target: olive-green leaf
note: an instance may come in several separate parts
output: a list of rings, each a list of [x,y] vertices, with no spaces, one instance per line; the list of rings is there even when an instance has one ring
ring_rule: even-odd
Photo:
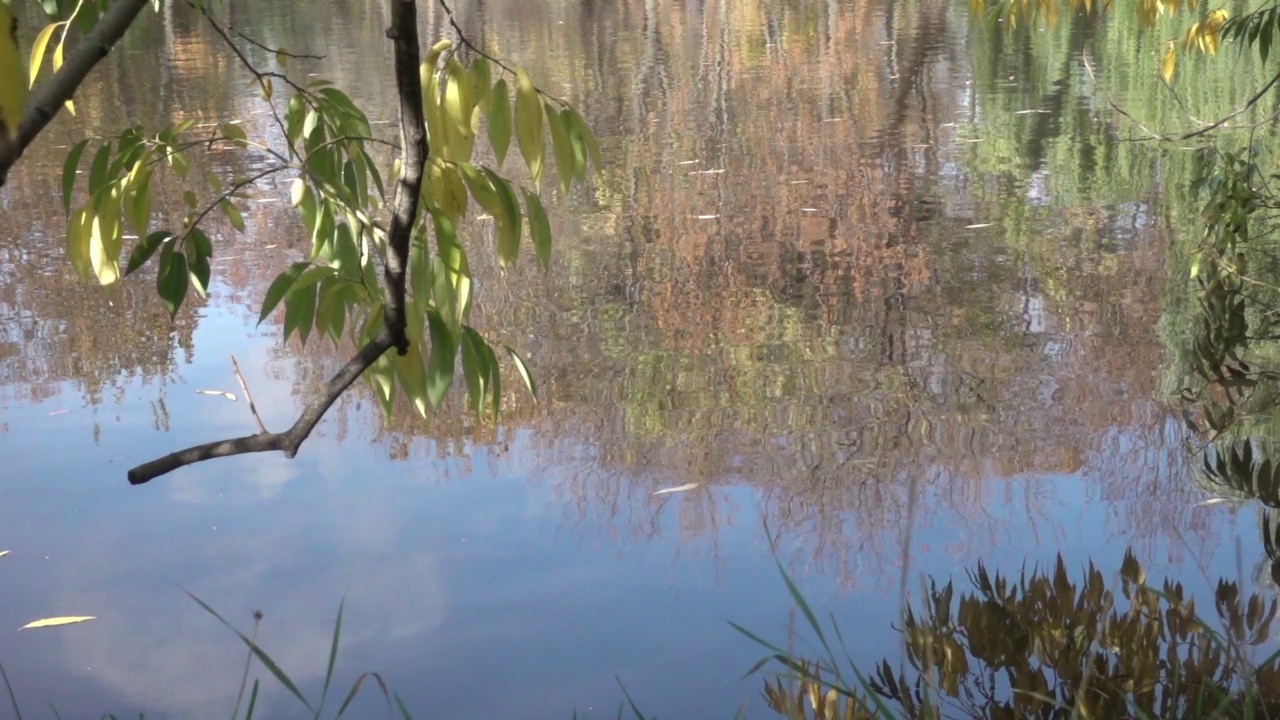
[[[545,269],[549,267],[552,237],[548,218],[537,194],[524,190],[525,202],[530,234],[538,261]]]
[[[571,108],[567,110],[571,134],[579,138],[586,147],[593,166],[598,171],[603,167],[600,150],[596,139],[584,120],[576,111]]]
[[[124,275],[128,276],[137,270],[150,259],[163,243],[172,239],[172,234],[167,231],[156,231],[151,233],[137,243],[130,254]]]
[[[489,140],[499,166],[504,162],[510,143],[512,130],[511,123],[511,112],[508,87],[504,79],[500,79],[494,85],[490,94],[488,111],[487,115]]]
[[[43,62],[43,58],[49,42],[58,26],[63,23],[50,23],[43,28],[37,36],[33,44],[30,58],[29,77],[28,85],[33,87]],[[2,32],[8,32],[10,28],[4,28]]]
[[[447,323],[436,309],[429,309],[427,316],[431,346],[426,365],[426,388],[427,398],[433,410],[438,410],[452,382],[458,350],[458,344]]]
[[[311,264],[304,261],[294,263],[274,280],[268,288],[263,303],[258,324],[265,320],[289,291],[300,274]]]
[[[76,176],[81,158],[90,140],[86,138],[77,143],[68,154],[64,162],[61,181],[62,191],[62,200],[65,213],[69,214],[70,203],[76,180]]]
[[[561,181],[562,192],[567,193],[570,187],[575,167],[573,143],[564,117],[550,101],[544,101],[543,105],[552,141],[552,147],[556,162],[558,174]]]
[[[229,198],[224,198],[219,205],[220,209],[230,222],[233,228],[240,232],[244,232],[245,228],[245,221],[243,215],[239,209]]]
[[[112,144],[108,142],[103,145],[95,155],[90,167],[89,182],[89,194],[94,197],[96,203],[99,192],[106,183]]]
[[[539,184],[543,170],[544,158],[543,113],[536,89],[528,75],[521,69],[517,69],[517,83],[514,119],[516,136],[520,150],[528,166],[534,187]]]
[[[313,327],[317,302],[318,286],[316,282],[307,284],[299,283],[290,291],[285,300],[286,312],[284,335],[287,340],[292,331],[296,329],[299,334],[301,342],[305,346]]]
[[[198,228],[192,228],[189,232],[185,242],[185,252],[191,281],[200,297],[206,297],[211,273],[210,259],[213,253],[212,244],[207,235]]]
[[[494,213],[497,227],[499,261],[504,266],[514,262],[518,257],[522,224],[518,202],[509,182],[488,168],[484,168],[484,172],[491,182],[498,200],[500,213]]]
[[[186,258],[182,253],[176,252],[174,243],[166,243],[161,254],[159,269],[157,277],[157,292],[171,318],[175,317],[177,312],[185,298],[189,284],[189,275]]]

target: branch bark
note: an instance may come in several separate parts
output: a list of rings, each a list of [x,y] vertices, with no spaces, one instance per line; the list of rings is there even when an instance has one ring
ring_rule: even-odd
[[[393,346],[402,355],[409,347],[405,306],[408,257],[413,225],[417,218],[419,196],[428,149],[419,74],[420,53],[415,0],[388,0],[392,3],[391,25],[386,34],[394,43],[396,80],[398,96],[402,156],[388,237],[388,251],[384,271],[384,328],[333,376],[321,394],[310,401],[292,427],[282,433],[260,432],[254,435],[207,443],[178,451],[135,467],[128,472],[129,483],[138,485],[182,467],[215,458],[258,452],[279,451],[292,458],[323,416],[352,383]]]
[[[412,229],[416,220],[423,172],[428,151],[419,71],[420,49],[417,26],[416,0],[392,0],[391,25],[386,34],[395,45],[394,65],[398,94],[402,161],[393,204],[393,214],[388,231],[388,250],[384,267],[385,325],[390,331],[398,353],[404,356],[410,345],[406,333],[407,322],[405,310],[407,269]]]
[[[280,451],[292,459],[323,416],[350,385],[393,345],[390,333],[384,329],[369,342],[330,379],[323,392],[308,404],[292,427],[281,433],[263,432],[253,435],[207,443],[171,453],[133,468],[127,473],[130,485],[139,485],[182,467],[215,458],[259,452]]]
[[[0,187],[4,186],[10,169],[76,91],[97,63],[104,58],[133,22],[148,0],[115,0],[90,33],[84,37],[66,59],[62,67],[29,98],[15,138],[9,142],[0,142]]]

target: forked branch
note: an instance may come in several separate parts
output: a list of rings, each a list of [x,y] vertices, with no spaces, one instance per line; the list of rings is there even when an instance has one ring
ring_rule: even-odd
[[[61,67],[50,79],[40,86],[28,100],[15,138],[10,141],[0,140],[0,187],[4,186],[9,170],[68,100],[72,97],[92,69],[104,58],[133,22],[148,0],[117,0],[110,4],[97,24],[70,53]]]
[[[133,468],[128,473],[129,483],[138,485],[182,467],[215,458],[258,452],[280,451],[292,459],[323,416],[346,390],[387,351],[395,347],[401,354],[407,351],[405,304],[408,257],[412,230],[418,211],[418,202],[428,150],[419,75],[420,49],[417,26],[416,0],[392,0],[391,26],[386,33],[394,45],[401,142],[400,174],[397,180],[392,220],[387,235],[388,249],[383,281],[385,327],[333,376],[322,392],[308,403],[294,425],[282,433],[261,432],[257,434],[203,444],[172,453]]]

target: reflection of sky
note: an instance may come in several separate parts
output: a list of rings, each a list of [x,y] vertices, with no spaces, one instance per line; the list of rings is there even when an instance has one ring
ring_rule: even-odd
[[[154,389],[131,388],[121,402],[49,416],[60,401],[4,408],[9,431],[0,435],[0,453],[10,462],[0,494],[0,545],[14,553],[0,562],[5,581],[0,628],[55,614],[94,614],[97,622],[42,632],[0,633],[0,654],[25,703],[34,708],[52,700],[64,716],[146,710],[149,717],[209,717],[229,712],[244,657],[234,638],[181,594],[187,587],[245,629],[255,608],[266,613],[261,642],[312,693],[319,689],[336,605],[348,598],[339,675],[347,683],[361,670],[380,670],[411,707],[441,718],[501,717],[564,718],[575,708],[611,715],[620,697],[616,674],[650,714],[717,718],[757,699],[759,680],[739,677],[762,653],[726,625],[731,620],[783,641],[790,607],[763,537],[756,489],[702,488],[734,517],[711,533],[692,536],[675,531],[682,497],[623,512],[658,512],[659,532],[648,538],[618,537],[613,517],[565,518],[556,465],[538,457],[519,433],[503,455],[477,447],[468,461],[425,453],[408,462],[390,462],[384,449],[355,441],[340,446],[321,428],[295,461],[264,455],[213,461],[133,489],[124,484],[125,467],[187,443],[254,430],[245,405],[194,393],[203,387],[237,392],[226,355],[235,353],[270,427],[280,427],[295,409],[288,362],[273,360],[273,346],[249,337],[239,315],[210,312],[200,320],[194,358],[166,398],[172,431],[152,430]],[[926,574],[965,587],[964,570],[981,557],[1001,572],[1050,563],[1060,550],[1074,572],[1092,557],[1111,577],[1138,526],[1101,495],[1098,484],[1078,474],[998,479],[981,521],[934,511],[911,529],[907,588],[916,597]],[[896,640],[887,630],[898,602],[897,571],[876,570],[880,582],[850,585],[803,550],[813,540],[793,533],[781,538],[781,553],[814,603],[836,612],[864,664],[895,651]],[[1234,548],[1183,547],[1176,538],[1147,542],[1142,557],[1154,578],[1173,568],[1193,590],[1208,589],[1195,564],[1234,576]],[[1251,513],[1240,528],[1246,565],[1259,555]],[[294,707],[274,685],[267,704],[281,713]],[[1131,451],[1134,439],[1119,433],[1109,440],[1117,452]],[[879,545],[901,548],[901,536],[878,538]],[[926,495],[922,503],[943,507],[945,500]]]

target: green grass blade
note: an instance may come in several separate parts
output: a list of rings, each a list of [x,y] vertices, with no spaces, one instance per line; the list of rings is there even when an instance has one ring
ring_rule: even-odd
[[[227,621],[207,604],[192,593],[184,589],[183,591],[193,600],[225,626],[236,634],[246,645],[263,666],[314,715],[316,714],[316,710],[305,698],[295,684],[270,656],[260,649],[256,644]]]
[[[252,720],[258,696],[260,683],[258,679],[255,678],[251,691],[246,713],[245,720]]]
[[[16,720],[22,720],[22,716],[17,699],[10,682],[4,669],[2,663],[0,663],[0,677],[2,677],[13,709]]]
[[[636,720],[647,720],[631,697],[625,686],[619,677],[615,675],[615,678],[623,692],[627,704],[635,716]]]
[[[55,720],[62,720],[60,714],[57,710],[55,705],[52,703],[50,703],[50,709],[54,716]]]
[[[396,704],[401,713],[403,720],[413,720],[412,716],[401,698],[397,693],[394,697]]]
[[[337,657],[342,621],[345,604],[345,595],[339,605],[332,639],[327,668],[320,701],[316,714],[317,720],[322,712],[326,701],[332,678]]]

